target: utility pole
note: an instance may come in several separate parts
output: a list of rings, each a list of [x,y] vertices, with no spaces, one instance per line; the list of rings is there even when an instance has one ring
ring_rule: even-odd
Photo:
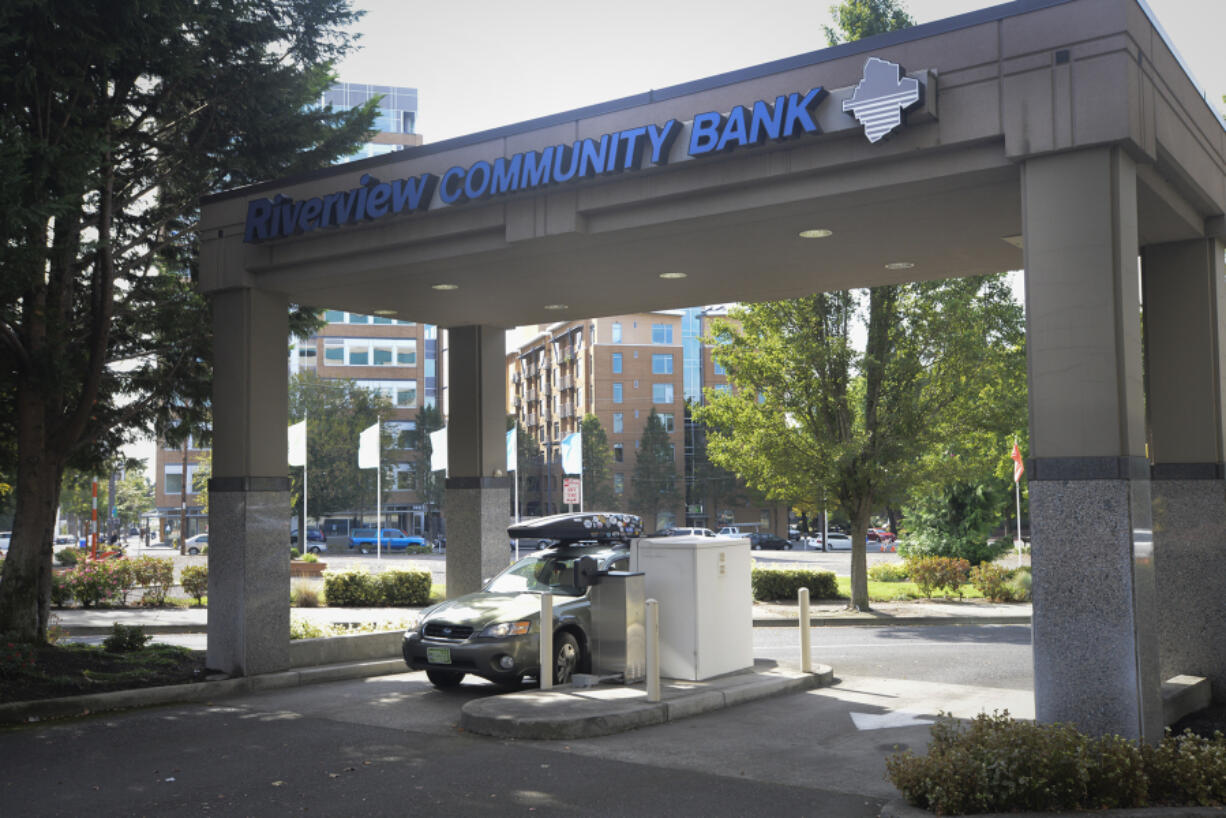
[[[187,495],[189,486],[188,479],[188,447],[189,439],[185,437],[182,447],[182,460],[180,516],[179,543],[181,555],[186,555],[187,551],[186,547]]]

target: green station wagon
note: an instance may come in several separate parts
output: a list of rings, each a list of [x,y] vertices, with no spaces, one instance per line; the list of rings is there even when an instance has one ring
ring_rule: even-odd
[[[408,667],[424,671],[437,688],[456,687],[468,673],[490,680],[508,689],[518,689],[526,676],[540,679],[540,614],[542,593],[553,593],[553,678],[556,684],[567,684],[575,672],[586,672],[590,667],[591,605],[589,587],[600,572],[628,570],[630,538],[641,536],[641,521],[633,515],[614,513],[559,514],[509,528],[509,536],[557,540],[558,544],[521,559],[494,577],[482,590],[425,609],[403,639],[403,655]]]

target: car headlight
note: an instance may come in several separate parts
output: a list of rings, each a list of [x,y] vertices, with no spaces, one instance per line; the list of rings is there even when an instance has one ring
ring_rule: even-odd
[[[519,620],[519,621],[500,623],[487,626],[480,634],[480,638],[500,638],[510,636],[524,635],[529,633],[531,624],[529,620]]]

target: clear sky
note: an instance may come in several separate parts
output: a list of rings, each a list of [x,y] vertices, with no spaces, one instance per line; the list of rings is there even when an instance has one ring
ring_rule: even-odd
[[[361,49],[338,67],[343,80],[414,87],[419,90],[418,130],[428,143],[622,97],[824,48],[826,44],[822,26],[831,23],[830,0],[757,0],[741,3],[719,3],[712,0],[620,0],[614,4],[581,0],[353,0],[368,12],[358,24]],[[1226,49],[1222,45],[1226,0],[1146,0],[1219,114],[1226,109]],[[903,0],[908,11],[920,24],[993,5],[991,0]]]

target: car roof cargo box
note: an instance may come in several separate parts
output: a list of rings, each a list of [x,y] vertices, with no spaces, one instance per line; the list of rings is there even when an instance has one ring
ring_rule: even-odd
[[[635,515],[615,512],[586,512],[554,515],[521,522],[508,527],[508,535],[513,538],[528,538],[542,540],[573,541],[617,541],[641,537],[643,531],[641,518]]]

